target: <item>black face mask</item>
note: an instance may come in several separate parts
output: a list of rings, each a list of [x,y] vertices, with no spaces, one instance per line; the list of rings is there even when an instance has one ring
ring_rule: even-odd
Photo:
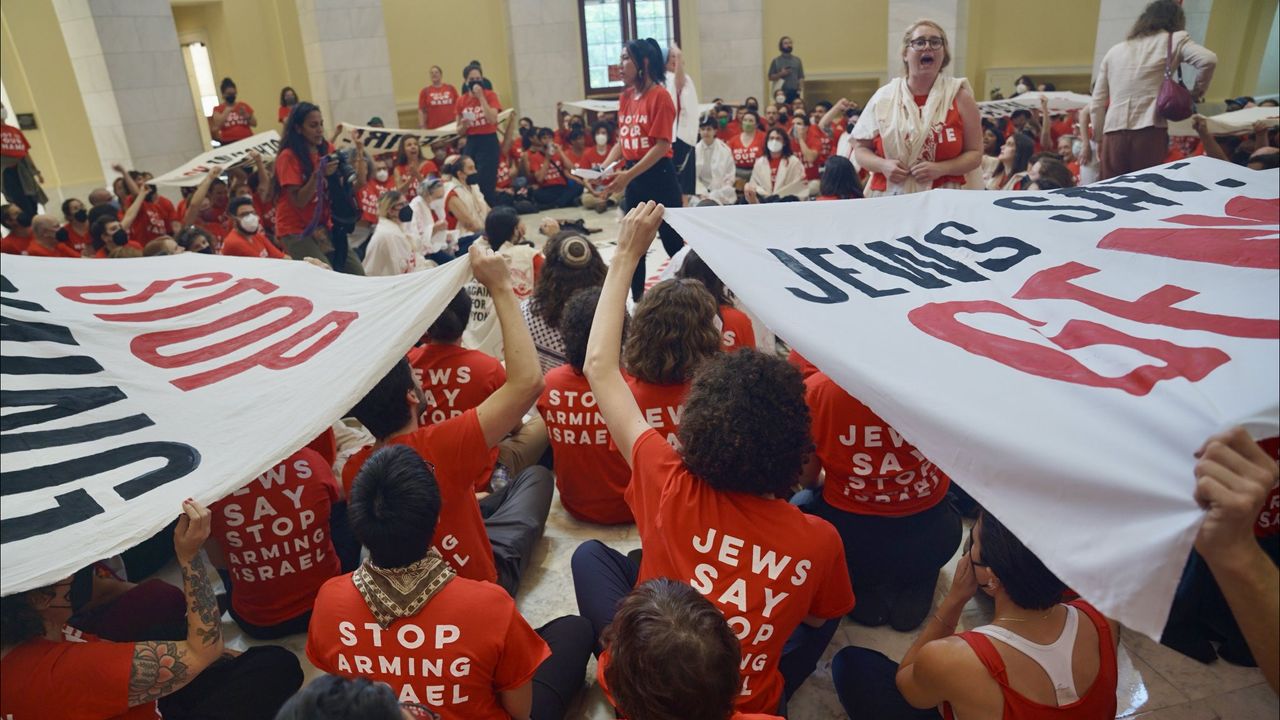
[[[413,210],[410,206],[405,206],[398,211],[398,219],[402,222],[409,222],[413,217]]]
[[[66,228],[60,228],[55,232],[55,237],[56,241],[66,243],[64,242],[69,242],[70,238],[69,234]]]
[[[145,198],[146,202],[154,202],[157,192],[156,188],[149,188]]]
[[[81,208],[73,214],[73,220],[76,222],[86,222],[88,218],[88,214],[85,209]]]
[[[479,86],[483,87],[483,80],[472,79],[466,82],[468,92],[472,92],[474,87]]]
[[[225,95],[226,104],[231,105],[235,104],[237,97],[235,92]]]
[[[480,179],[478,174],[473,174],[467,178],[466,183],[469,185],[478,185]]]
[[[31,213],[23,211],[17,216],[16,221],[17,226],[21,228],[27,228],[31,227],[33,220],[33,216]]]
[[[118,246],[125,246],[128,241],[128,235],[125,229],[121,228],[114,232],[110,237],[113,243]]]

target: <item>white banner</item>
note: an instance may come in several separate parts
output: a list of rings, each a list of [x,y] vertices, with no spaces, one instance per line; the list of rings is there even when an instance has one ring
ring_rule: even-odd
[[[1255,107],[1206,117],[1207,129],[1212,135],[1228,135],[1252,133],[1254,123],[1260,120],[1266,121],[1267,127],[1272,128],[1280,124],[1280,109],[1273,107]],[[1197,136],[1190,119],[1168,123],[1168,135],[1173,136]]]
[[[1017,534],[1061,579],[1110,616],[1152,637],[1159,636],[1202,514],[1194,501],[1193,453],[1210,434],[1241,422],[1258,438],[1276,436],[1280,423],[1280,176],[1202,157],[1084,187],[1015,193],[942,190],[882,199],[674,210],[666,217],[744,303],[776,333],[891,424]]]
[[[588,99],[562,102],[562,106],[585,110],[596,113],[617,112],[619,107],[617,98],[610,100],[594,100]],[[699,115],[703,115],[707,112],[715,107],[715,103],[703,103],[698,105]]]
[[[225,496],[314,438],[355,404],[415,342],[471,275],[466,258],[430,271],[393,277],[354,277],[299,262],[186,254],[112,262],[6,256],[0,288],[3,419],[0,534],[3,556],[0,592],[6,595],[55,582],[94,561],[116,554],[155,534],[178,516],[182,500],[191,497],[209,505]]]
[[[336,142],[337,147],[348,147],[353,145],[354,139],[359,137],[370,154],[376,155],[398,151],[400,141],[405,137],[415,137],[425,144],[447,139],[451,139],[461,134],[456,122],[436,128],[430,129],[410,129],[364,126],[340,122],[339,132]],[[497,116],[499,125],[514,112],[509,108],[500,111]]]
[[[224,145],[202,154],[176,169],[150,180],[152,184],[174,186],[196,186],[203,180],[213,166],[219,165],[229,168],[248,161],[250,152],[256,150],[267,160],[274,157],[279,150],[280,136],[276,130],[268,130],[245,139]]]
[[[980,113],[983,118],[996,119],[1009,116],[1017,110],[1039,110],[1042,97],[1048,98],[1051,115],[1076,110],[1088,105],[1091,99],[1089,95],[1063,91],[1038,92],[1035,91],[1021,94],[1014,98],[1009,99],[978,102]]]

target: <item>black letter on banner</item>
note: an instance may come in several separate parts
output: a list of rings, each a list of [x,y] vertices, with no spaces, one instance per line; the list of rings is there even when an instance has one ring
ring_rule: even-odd
[[[1090,222],[1107,220],[1114,217],[1114,213],[1105,210],[1079,205],[1040,205],[1039,203],[1048,202],[1049,198],[1038,196],[1020,196],[1002,198],[994,201],[994,205],[1008,209],[1021,211],[1028,210],[1036,211],[1075,210],[1092,214],[1091,218],[1081,217],[1061,214],[1049,216],[1049,219],[1062,222]]]
[[[125,394],[116,387],[90,387],[43,390],[0,391],[0,406],[8,408],[39,406],[43,409],[9,414],[0,419],[0,430],[7,432],[19,428],[63,418],[98,408],[125,398]],[[82,426],[24,433],[11,433],[0,437],[0,454],[47,447],[75,444],[123,434],[154,425],[153,421],[144,414],[136,414],[125,418],[86,424]]]
[[[861,273],[855,269],[836,266],[822,256],[833,253],[830,248],[798,248],[797,252],[818,266],[871,298],[900,294],[907,292],[904,288],[892,288],[881,290],[870,286],[853,277]]]
[[[811,302],[825,304],[832,304],[848,301],[848,295],[811,270],[798,260],[781,249],[770,248],[769,252],[790,270],[801,278],[811,283],[825,294],[821,296],[814,295],[793,287],[785,288],[798,298]]]
[[[1133,183],[1144,182],[1156,185],[1164,189],[1175,192],[1198,192],[1207,190],[1208,188],[1192,181],[1180,180],[1156,173],[1142,173],[1140,174],[1123,175],[1101,182],[1096,185],[1110,185],[1118,183]],[[1174,169],[1180,166],[1172,166],[1168,169]]]
[[[96,360],[87,356],[72,356],[49,358],[7,356],[0,356],[0,373],[11,375],[55,374],[66,375],[84,375],[100,372],[104,369]]]
[[[12,342],[48,342],[69,345],[79,345],[68,328],[60,325],[22,320],[0,315],[0,340]]]
[[[1017,238],[1006,236],[997,237],[982,243],[974,243],[963,239],[950,237],[943,230],[954,228],[967,235],[976,233],[975,229],[957,222],[949,221],[938,225],[925,235],[924,240],[932,244],[947,247],[968,249],[985,254],[997,249],[1006,248],[1014,251],[1013,255],[1003,258],[978,261],[978,265],[993,272],[1002,272],[1030,257],[1040,254],[1039,249]]]
[[[152,441],[110,449],[88,456],[74,458],[50,465],[6,472],[0,488],[0,495],[9,496],[49,488],[93,476],[151,458],[161,458],[168,462],[163,466],[115,486],[114,490],[125,500],[131,500],[159,486],[185,476],[200,465],[200,454],[195,448],[185,444],[166,441]]]
[[[1138,188],[1122,186],[1086,186],[1082,187],[1064,188],[1052,192],[1056,195],[1084,199],[1128,212],[1137,212],[1148,210],[1139,203],[1166,206],[1180,206],[1177,202],[1151,194]]]
[[[899,276],[920,287],[930,289],[949,287],[949,283],[925,271],[933,270],[960,282],[973,282],[985,280],[987,278],[960,263],[917,242],[907,235],[896,239],[929,259],[923,259],[909,250],[893,246],[883,241],[868,242],[866,247],[890,261],[886,262],[852,245],[839,245],[838,247],[851,255],[888,274]]]
[[[368,148],[373,148],[385,150],[390,148],[390,133],[382,130],[371,130],[362,138],[364,145]]]
[[[13,298],[0,298],[0,305],[5,305],[20,309],[42,312],[48,311],[40,305],[30,301],[20,300]],[[9,293],[17,292],[17,288],[4,276],[0,274],[0,292]]]
[[[19,541],[56,531],[88,519],[105,511],[83,488],[68,493],[56,496],[57,507],[44,510],[24,516],[0,520],[0,544]]]

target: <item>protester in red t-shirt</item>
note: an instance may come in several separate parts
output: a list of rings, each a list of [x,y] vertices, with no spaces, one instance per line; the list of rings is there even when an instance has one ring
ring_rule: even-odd
[[[654,238],[662,217],[662,207],[648,203],[632,210],[623,221],[616,252],[602,292],[588,346],[585,373],[614,440],[634,472],[625,497],[636,519],[643,550],[640,566],[596,540],[583,544],[574,554],[572,567],[580,611],[599,632],[613,619],[619,600],[638,582],[666,576],[688,582],[722,611],[742,646],[738,709],[745,712],[775,712],[813,670],[843,615],[855,606],[838,534],[826,521],[803,513],[784,499],[798,478],[808,450],[808,414],[798,373],[779,359],[751,350],[716,354],[702,365],[691,389],[679,434],[684,450],[678,452],[648,426],[620,371],[618,349],[622,332],[627,278]]]
[[[700,281],[672,279],[658,283],[648,290],[636,306],[623,354],[628,375],[627,382],[646,421],[676,448],[680,445],[677,439],[690,382],[699,366],[722,349],[722,335],[716,324],[718,309],[714,298]]]
[[[497,115],[502,109],[498,96],[491,90],[486,88],[482,70],[478,65],[472,64],[464,71],[465,87],[455,106],[459,131],[465,131],[467,142],[462,152],[474,160],[478,177],[478,185],[487,203],[493,205],[500,149],[497,133]]]
[[[461,415],[466,411],[476,407],[506,382],[507,376],[502,364],[490,355],[462,347],[461,342],[471,311],[471,298],[464,287],[428,329],[425,337],[427,342],[411,350],[407,356],[416,380],[423,390],[428,406],[419,419],[420,426],[429,426]]]
[[[48,199],[41,186],[44,182],[43,176],[34,163],[30,153],[30,145],[21,129],[3,122],[9,117],[7,109],[0,103],[0,155],[6,159],[3,172],[0,176],[0,190],[9,201],[17,205],[30,216],[34,216],[40,205],[48,204]]]
[[[181,223],[182,228],[177,239],[181,241],[183,235],[193,226],[203,230],[212,240],[210,252],[217,253],[220,249],[222,239],[229,230],[226,212],[229,202],[229,192],[225,183],[220,176],[223,170],[222,166],[214,166],[197,187],[194,193],[187,199]]]
[[[78,255],[83,252],[84,245],[88,244],[89,222],[87,209],[81,201],[75,198],[67,198],[62,204],[61,208],[65,222],[62,228],[64,232],[59,240],[76,250]]]
[[[70,578],[50,586],[13,594],[0,598],[0,621],[6,652],[0,660],[0,710],[6,718],[123,718],[141,720],[158,717],[157,709],[167,717],[192,717],[197,707],[201,718],[271,717],[302,682],[302,672],[294,654],[280,647],[256,647],[242,653],[224,650],[218,605],[199,551],[210,533],[210,511],[194,501],[186,500],[174,533],[174,548],[187,602],[187,631],[184,639],[121,643],[101,640],[66,624],[72,615]]]
[[[298,101],[298,97],[296,92],[292,87],[286,86],[280,91],[280,97],[278,113],[278,121],[282,126],[286,121],[289,114],[296,105]]]
[[[430,541],[448,506],[431,465],[410,446],[391,443],[365,460],[351,491],[349,509],[352,530],[370,554],[354,573],[334,578],[319,589],[305,647],[308,658],[319,670],[347,677],[364,677],[389,684],[401,700],[429,705],[446,720],[506,719],[512,717],[561,717],[582,685],[592,642],[590,624],[576,616],[561,617],[535,632],[517,611],[512,598],[495,585],[460,577]]]
[[[488,512],[482,521],[475,488],[489,486],[499,443],[520,421],[539,395],[543,384],[533,344],[516,303],[505,259],[478,243],[469,250],[474,277],[489,290],[502,329],[507,363],[507,381],[477,407],[446,421],[423,427],[418,420],[427,406],[423,390],[406,360],[400,361],[351,411],[380,444],[408,444],[434,466],[442,495],[443,513],[432,542],[462,577],[499,583],[513,595],[547,518],[555,481],[544,467],[534,465],[510,480],[507,487],[490,486],[495,493],[484,498]],[[356,474],[373,449],[367,446],[350,457],[343,469],[343,484],[349,496]]]
[[[455,121],[457,117],[456,105],[459,98],[458,90],[452,85],[443,83],[443,73],[441,67],[433,65],[430,69],[431,84],[423,88],[419,93],[418,106],[418,127],[426,129],[438,128]]]
[[[417,196],[417,186],[430,175],[439,175],[439,170],[435,162],[431,159],[423,157],[419,138],[407,134],[399,142],[395,158],[394,175],[397,187],[402,189],[408,201]]]
[[[715,299],[721,324],[722,350],[730,352],[739,348],[755,348],[755,336],[753,324],[749,317],[734,306],[729,291],[721,280],[701,258],[696,252],[690,250],[676,274],[677,278],[695,280],[701,282]]]
[[[758,131],[759,116],[755,112],[749,111],[744,116],[741,123],[741,132],[729,138],[726,142],[732,154],[739,179],[745,181],[749,178],[756,161],[764,152],[765,133]]]
[[[810,376],[819,372],[818,368],[805,358],[795,349],[792,348],[786,360],[801,373],[803,379],[807,380]]]
[[[740,643],[719,609],[688,585],[668,578],[656,578],[641,584],[623,599],[601,643],[607,650],[597,666],[597,679],[620,714],[631,720],[665,720],[676,717],[721,720],[782,720],[773,714],[737,713],[734,708],[739,690]]]
[[[84,257],[106,258],[113,249],[126,246],[134,248],[141,252],[144,246],[131,238],[127,229],[140,212],[144,195],[135,195],[122,220],[117,220],[113,209],[108,208],[108,212],[102,214],[90,224],[89,242],[82,251]]]
[[[219,254],[233,256],[284,259],[288,257],[273,244],[261,230],[261,220],[256,211],[252,198],[242,197],[231,202],[228,212],[235,225],[223,239]]]
[[[0,240],[0,253],[9,254],[26,254],[32,239],[32,226],[34,215],[29,214],[16,204],[4,204],[0,209],[0,223],[9,233]]]
[[[32,222],[32,238],[26,250],[25,255],[41,257],[63,257],[78,258],[82,255],[69,244],[58,241],[59,227],[55,219],[47,215],[37,215]]]
[[[213,138],[219,140],[223,145],[245,139],[252,136],[257,123],[253,108],[246,103],[237,101],[237,87],[230,77],[225,77],[220,84],[220,92],[225,102],[214,106],[210,120],[210,128]]]
[[[543,392],[537,403],[538,410],[546,424],[554,457],[554,467],[561,503],[570,514],[583,521],[601,524],[633,523],[631,511],[623,498],[631,473],[626,461],[617,451],[582,370],[586,357],[586,347],[599,294],[598,286],[580,290],[571,297],[562,311],[560,326],[568,362],[547,372]]]
[[[143,202],[134,222],[127,226],[131,237],[143,245],[158,237],[169,235],[174,229],[178,222],[172,203],[158,194],[155,186],[145,184],[149,178],[149,174],[138,171],[126,171],[122,165],[116,164],[111,167],[118,172],[127,192],[122,207],[127,207],[134,196],[143,195]]]
[[[532,146],[523,156],[524,172],[530,179],[531,197],[542,210],[574,206],[583,192],[583,186],[570,177],[571,172],[578,164],[572,153],[558,144],[550,128],[540,128],[536,132]],[[573,139],[581,145],[582,130],[575,127]]]
[[[257,639],[273,639],[306,631],[316,594],[323,583],[343,570],[330,531],[331,507],[338,499],[338,489],[330,467],[316,451],[304,447],[212,507],[212,536],[216,543],[215,564],[225,568],[233,620],[250,636]]]
[[[805,484],[815,484],[819,468],[826,472],[822,489],[804,491],[793,503],[835,525],[844,543],[846,560],[859,602],[851,618],[870,627],[887,623],[902,633],[917,628],[930,611],[940,568],[952,558],[962,534],[961,516],[946,499],[950,478],[875,413],[820,372],[805,380],[816,458],[806,467]]]

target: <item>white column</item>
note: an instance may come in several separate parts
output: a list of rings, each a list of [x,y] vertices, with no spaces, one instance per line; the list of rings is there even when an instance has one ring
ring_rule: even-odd
[[[301,34],[312,93],[312,98],[303,98],[319,106],[325,118],[327,134],[339,122],[364,124],[373,116],[380,116],[390,128],[398,125],[381,0],[296,0]]]
[[[517,108],[520,115],[530,117],[540,126],[555,127],[557,122],[555,111],[557,102],[581,99],[584,95],[580,19],[576,0],[507,0],[508,25],[515,82],[515,98],[500,98],[504,105]]]
[[[763,0],[699,0],[697,8],[701,61],[701,85],[698,89],[699,98],[707,101],[718,96],[731,103],[740,102],[748,96],[765,97],[768,84],[765,72],[772,57],[765,57],[763,47]],[[803,59],[803,48],[797,48],[797,54]]]
[[[938,23],[946,30],[950,48],[951,61],[945,72],[963,77],[968,26],[968,0],[889,0],[887,31],[888,38],[885,74],[883,80],[902,75],[902,37],[906,29],[918,20],[927,19]]]
[[[106,178],[115,176],[110,166],[116,163],[161,174],[191,159],[203,149],[186,74],[170,5],[166,0],[133,0],[124,3],[107,0],[53,0]]]

